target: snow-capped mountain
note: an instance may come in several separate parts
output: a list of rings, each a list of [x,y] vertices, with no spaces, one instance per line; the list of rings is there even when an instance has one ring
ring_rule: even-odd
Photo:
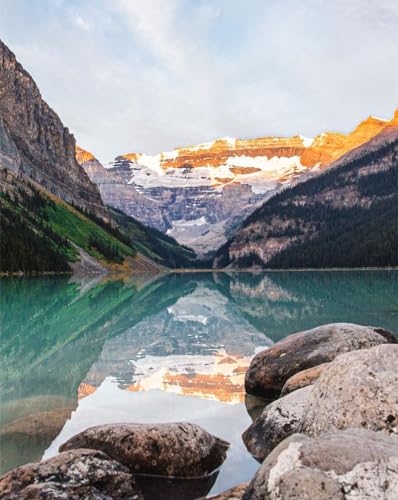
[[[119,156],[104,168],[92,155],[78,147],[77,158],[93,181],[97,183],[105,203],[119,209],[143,222],[172,236],[179,242],[193,248],[199,256],[205,256],[220,247],[246,217],[277,191],[284,187],[317,174],[345,153],[374,137],[388,124],[387,120],[370,116],[350,134],[344,134],[331,132],[323,133],[313,139],[297,136],[288,138],[278,137],[267,137],[245,140],[229,138],[223,138],[199,145],[179,148],[154,155],[131,153]]]

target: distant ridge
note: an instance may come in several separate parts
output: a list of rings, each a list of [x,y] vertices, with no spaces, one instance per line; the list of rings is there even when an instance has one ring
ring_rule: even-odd
[[[213,265],[217,267],[238,267],[291,268],[398,266],[398,111],[392,120],[388,121],[379,134],[360,146],[348,152],[337,160],[323,173],[285,190],[271,198],[245,220],[234,236],[218,250]]]
[[[280,190],[318,174],[343,155],[368,141],[393,122],[370,116],[348,134],[325,132],[312,139],[298,135],[293,137],[263,137],[249,140],[224,137],[207,143],[179,148],[155,155],[133,152],[121,155],[108,165],[94,164],[91,156],[82,150],[77,149],[77,158],[93,181],[98,184],[103,198],[106,203],[171,236],[181,243],[190,246],[201,256],[209,256],[231,236],[242,221],[271,196]]]

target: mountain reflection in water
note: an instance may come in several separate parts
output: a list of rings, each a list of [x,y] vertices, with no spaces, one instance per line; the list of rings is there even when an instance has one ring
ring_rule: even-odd
[[[0,461],[1,473],[21,464],[56,455],[58,446],[74,434],[92,425],[114,422],[152,422],[190,420],[232,443],[231,449],[212,489],[213,493],[250,478],[258,465],[245,450],[239,436],[251,420],[244,404],[244,374],[254,353],[293,332],[336,321],[343,321],[382,326],[391,330],[398,330],[398,273],[394,271],[347,272],[291,272],[251,274],[247,273],[193,273],[173,274],[150,280],[115,281],[75,283],[65,278],[1,279],[1,285],[0,444],[2,451]],[[201,488],[211,488],[214,478]]]

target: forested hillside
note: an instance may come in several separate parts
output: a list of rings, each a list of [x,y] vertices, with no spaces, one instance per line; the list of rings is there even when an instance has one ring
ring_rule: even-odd
[[[112,218],[117,224],[122,232],[130,239],[134,247],[144,255],[158,263],[172,268],[185,267],[192,267],[196,266],[196,255],[194,251],[187,247],[179,244],[175,239],[153,228],[147,227],[135,219],[123,213],[122,211],[109,207],[109,213]]]
[[[68,204],[23,178],[19,178],[3,169],[0,174],[0,272],[13,273],[72,272],[73,265],[80,260],[82,251],[102,266],[103,270],[127,271],[139,268],[138,258],[140,254],[148,258],[148,265],[170,267],[179,267],[192,266],[196,255],[190,250],[179,245],[174,240],[147,228],[133,219],[113,211],[109,214],[110,222],[105,221],[93,213]]]

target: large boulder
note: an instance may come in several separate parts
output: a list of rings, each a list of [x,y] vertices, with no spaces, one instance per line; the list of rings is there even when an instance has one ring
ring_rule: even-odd
[[[283,387],[281,392],[281,396],[284,396],[298,389],[314,384],[320,375],[323,371],[331,363],[324,363],[314,367],[298,372],[288,379],[285,383]]]
[[[391,500],[398,498],[398,438],[362,429],[350,429],[345,431],[327,434],[315,439],[301,434],[296,434],[286,439],[267,457],[253,479],[243,496],[243,500],[285,500],[289,499],[312,500],[352,500],[356,499]]]
[[[152,424],[111,424],[89,428],[73,437],[60,447],[60,451],[78,448],[87,448],[100,450],[129,468],[131,472],[160,475],[194,477],[207,475],[222,464],[226,457],[226,452],[229,447],[228,443],[214,436],[195,424],[184,422],[180,423]]]
[[[382,345],[369,349],[347,353],[338,357],[324,371],[312,389],[303,417],[301,431],[311,436],[318,436],[327,431],[347,429],[352,427],[365,428],[375,431],[382,431],[392,434],[398,434],[398,345]]]
[[[299,431],[303,414],[313,387],[309,386],[297,390],[288,395],[277,400],[265,407],[262,413],[246,430],[243,434],[242,438],[247,448],[250,452],[257,460],[261,461],[285,438],[294,433]]]
[[[134,478],[127,468],[100,451],[77,449],[72,451],[68,451],[40,463],[28,464],[12,470],[0,479],[0,497],[4,500],[26,499],[33,500],[46,498],[51,499],[61,499],[78,500],[83,498],[93,500],[120,499],[143,500],[143,496],[136,487]]]
[[[275,398],[279,396],[282,388],[286,381],[296,373],[333,360],[337,355],[354,350],[364,349],[386,343],[396,343],[397,339],[393,334],[381,328],[344,323],[337,323],[320,326],[313,329],[293,334],[278,342],[270,348],[259,353],[254,357],[246,374],[245,387],[247,393],[268,398]]]

